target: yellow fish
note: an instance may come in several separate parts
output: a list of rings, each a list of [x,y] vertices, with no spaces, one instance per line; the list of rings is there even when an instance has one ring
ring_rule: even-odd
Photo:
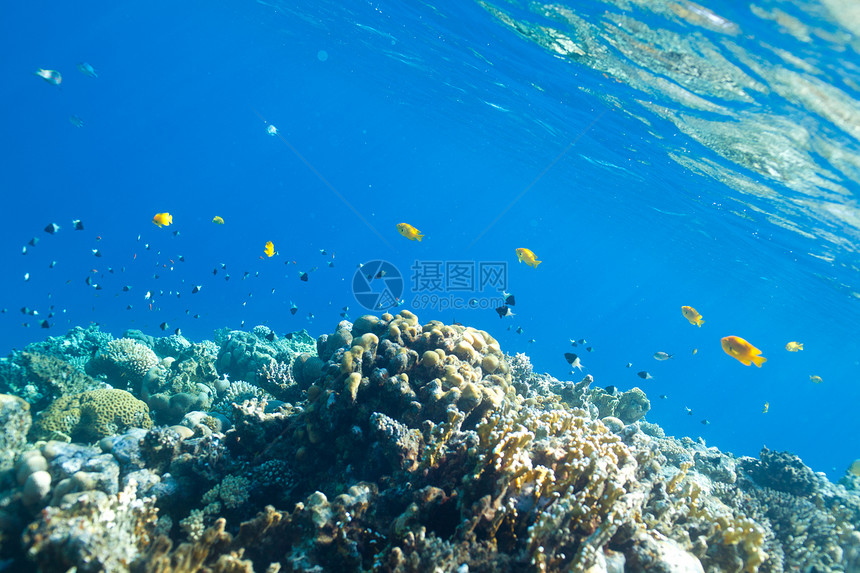
[[[220,216],[215,216],[212,220],[212,222],[219,225],[223,225],[224,223],[224,219]]]
[[[424,236],[421,232],[411,225],[407,223],[400,223],[396,225],[399,233],[410,240],[416,240],[420,242]]]
[[[856,476],[860,477],[860,459],[857,459],[849,466],[848,471],[855,476]]]
[[[816,375],[811,375],[810,377],[810,381],[815,382],[813,383],[819,384],[823,382],[823,380],[820,376]]]
[[[769,409],[769,402],[765,402],[764,405],[762,412],[763,413],[767,413]]]
[[[795,352],[802,351],[803,349],[803,343],[799,343],[794,341],[790,341],[792,342],[787,343],[785,349],[790,352]]]
[[[697,312],[693,307],[689,306],[682,306],[682,315],[692,324],[701,327],[704,322],[702,315]]]
[[[268,257],[272,257],[275,253],[274,245],[271,241],[267,241],[269,242],[266,242],[264,252]]]
[[[172,215],[166,213],[158,213],[153,217],[152,222],[159,227],[168,226],[172,223]]]
[[[543,261],[537,260],[536,255],[530,250],[526,248],[517,248],[516,252],[519,262],[524,262],[528,265],[536,268]]]
[[[726,353],[747,366],[754,364],[760,368],[763,363],[766,362],[766,358],[760,356],[761,351],[745,340],[736,336],[728,336],[721,339],[722,348]]]

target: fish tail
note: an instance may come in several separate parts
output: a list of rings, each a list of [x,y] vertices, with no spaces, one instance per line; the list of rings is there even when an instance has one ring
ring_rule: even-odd
[[[416,235],[416,240],[420,242],[424,236],[424,235],[419,233],[419,234]]]
[[[701,319],[699,319],[696,321],[696,325],[700,328],[705,321]]]
[[[538,266],[542,261],[538,260],[535,260],[534,263],[534,268],[537,268]]]
[[[767,359],[762,356],[754,356],[750,358],[753,364],[754,363],[757,367],[761,367],[763,363],[767,361]]]
[[[799,344],[798,346],[798,350],[803,350],[803,344]]]

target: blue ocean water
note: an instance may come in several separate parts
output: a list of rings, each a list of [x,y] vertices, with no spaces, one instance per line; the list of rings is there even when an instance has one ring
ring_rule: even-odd
[[[812,468],[836,479],[859,454],[856,427],[860,388],[859,182],[860,178],[860,72],[855,7],[835,1],[728,6],[679,3],[373,2],[215,2],[61,5],[7,4],[0,19],[3,223],[0,353],[94,322],[117,337],[130,327],[155,335],[180,329],[192,341],[212,337],[213,330],[267,324],[279,332],[307,329],[314,336],[333,331],[343,312],[353,319],[364,313],[351,289],[358,263],[390,261],[405,278],[401,304],[426,320],[456,321],[492,332],[507,353],[526,352],[537,370],[575,381],[563,353],[575,352],[597,385],[645,389],[653,406],[647,417],[671,434],[689,436],[738,455],[756,455],[762,446],[795,452]],[[506,291],[515,295],[514,317],[500,318],[494,309],[501,285],[465,288],[450,273],[502,263]],[[767,361],[761,369],[744,366],[722,352],[721,337],[739,335],[761,349]],[[537,269],[518,263],[514,249],[528,247],[543,261]],[[693,305],[706,320],[699,329],[682,318],[680,306]],[[443,286],[418,285],[433,264],[441,265]],[[38,68],[61,71],[63,81],[55,86],[33,74]],[[407,221],[426,236],[409,242],[395,228]],[[173,225],[159,229],[150,220],[160,211],[173,214]],[[786,352],[788,341],[803,342],[803,352]],[[277,256],[263,256],[265,241],[273,241]],[[82,61],[92,65],[97,78],[78,71]],[[654,360],[657,350],[675,355],[668,361]],[[52,221],[61,227],[54,235],[42,230]],[[440,308],[443,300],[468,308]]]

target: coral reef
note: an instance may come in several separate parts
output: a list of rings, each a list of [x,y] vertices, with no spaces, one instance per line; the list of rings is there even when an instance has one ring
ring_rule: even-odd
[[[312,340],[304,333],[279,337],[267,327],[216,333],[216,342],[193,343],[177,335],[155,338],[129,330],[124,339],[105,342],[91,364],[100,376],[126,383],[132,391],[97,389],[63,395],[37,416],[26,443],[30,404],[13,396],[0,396],[0,465],[0,556],[18,570],[177,572],[377,571],[382,572],[458,571],[721,572],[860,571],[860,493],[851,474],[836,486],[788,453],[763,450],[758,459],[734,457],[690,438],[673,439],[645,419],[650,405],[642,389],[597,388],[589,375],[575,382],[535,373],[527,355],[506,356],[489,332],[433,321],[421,325],[414,313],[402,312],[339,322],[334,332]],[[23,354],[7,369],[23,381]],[[148,402],[159,425],[151,428]]]
[[[133,391],[138,391],[141,382],[149,370],[158,364],[159,360],[154,351],[147,346],[129,338],[123,338],[109,341],[104,347],[100,348],[93,358],[86,364],[86,372],[93,376],[105,376],[111,385]]]

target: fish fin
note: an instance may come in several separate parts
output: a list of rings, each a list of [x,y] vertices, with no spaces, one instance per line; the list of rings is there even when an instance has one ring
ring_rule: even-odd
[[[799,344],[798,346],[798,350],[802,351],[803,349],[803,344]]]
[[[420,242],[424,236],[424,235],[419,233],[416,237],[416,240]]]
[[[696,321],[696,325],[700,328],[705,321],[701,319],[700,319]]]
[[[537,260],[535,260],[534,264],[534,268],[538,268],[536,267],[543,261]]]
[[[754,363],[757,367],[761,367],[763,363],[767,361],[767,359],[762,356],[754,356],[750,358],[753,364]]]

